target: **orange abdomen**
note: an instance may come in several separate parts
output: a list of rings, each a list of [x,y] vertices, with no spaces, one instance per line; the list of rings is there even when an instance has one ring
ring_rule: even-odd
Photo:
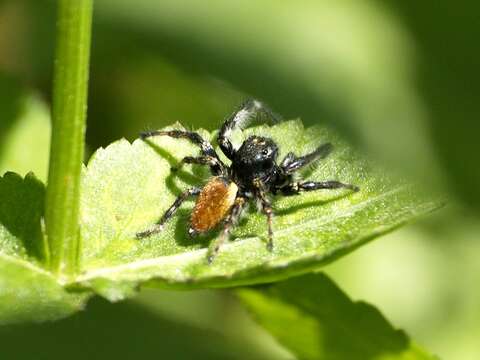
[[[191,217],[191,228],[196,232],[202,233],[211,229],[217,225],[227,214],[234,202],[237,194],[238,188],[235,183],[221,177],[214,177],[205,185],[198,197]]]

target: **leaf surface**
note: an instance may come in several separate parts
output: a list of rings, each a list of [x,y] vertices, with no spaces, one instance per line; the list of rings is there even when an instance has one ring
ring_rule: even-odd
[[[210,287],[223,287],[272,281],[307,272],[329,262],[374,238],[438,207],[440,203],[418,195],[410,185],[391,180],[383,172],[375,170],[332,132],[320,127],[304,128],[299,120],[283,122],[273,127],[256,127],[235,135],[236,144],[251,133],[272,137],[280,146],[280,158],[290,151],[300,155],[313,150],[320,144],[330,142],[334,145],[334,152],[315,167],[306,170],[302,175],[311,180],[338,180],[358,185],[361,189],[358,193],[342,190],[323,190],[290,197],[277,196],[272,200],[276,215],[274,222],[274,250],[271,254],[266,248],[266,218],[252,206],[233,233],[231,242],[224,245],[212,266],[206,263],[206,248],[219,232],[213,232],[205,237],[190,239],[186,232],[193,201],[186,202],[161,233],[138,241],[134,235],[154,224],[182,190],[203,184],[208,178],[208,171],[197,166],[187,167],[175,175],[169,171],[184,156],[197,154],[199,150],[187,141],[161,137],[145,142],[138,140],[131,144],[122,139],[96,152],[85,169],[82,187],[82,272],[74,286],[88,287],[113,300],[128,296],[140,283],[153,282],[158,286],[181,288]],[[203,137],[210,138],[210,134],[202,130]]]
[[[240,289],[237,294],[258,322],[262,325],[281,343],[300,359],[359,360],[420,360],[435,359],[410,341],[405,333],[392,327],[389,323],[375,307],[364,302],[354,302],[344,293],[324,274],[315,273],[271,285]]]

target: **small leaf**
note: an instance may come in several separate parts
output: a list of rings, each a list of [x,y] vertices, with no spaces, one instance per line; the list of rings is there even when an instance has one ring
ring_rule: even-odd
[[[47,252],[41,227],[41,217],[43,213],[45,192],[44,185],[30,173],[24,179],[15,173],[7,172],[0,180],[0,251],[7,255],[11,255],[20,257],[26,260],[29,258],[41,261],[45,261],[47,256]]]
[[[306,178],[316,180],[339,180],[357,185],[362,189],[357,194],[345,190],[312,192],[290,197],[276,197],[273,202],[276,215],[274,222],[274,250],[271,254],[266,248],[266,220],[253,206],[234,232],[230,243],[224,245],[212,265],[206,264],[206,249],[209,243],[219,232],[214,232],[203,238],[190,239],[187,235],[187,225],[193,201],[186,202],[162,232],[142,240],[135,239],[135,234],[154,224],[183,189],[204,184],[208,174],[207,170],[197,166],[172,174],[169,170],[184,156],[197,154],[199,150],[187,141],[158,136],[148,143],[138,140],[132,144],[122,140],[96,152],[84,172],[82,188],[82,250],[81,263],[83,272],[72,286],[90,287],[113,301],[128,295],[140,284],[147,281],[166,287],[223,287],[272,281],[307,272],[329,262],[374,238],[438,207],[439,203],[422,197],[415,193],[411,186],[393,181],[380,171],[376,171],[334,134],[325,129],[314,127],[305,130],[300,121],[287,121],[273,127],[260,127],[236,134],[237,144],[243,136],[254,133],[271,137],[279,144],[282,157],[291,150],[299,155],[311,151],[321,143],[332,142],[335,149],[330,156],[303,174]],[[212,138],[209,134],[202,130],[203,137]]]
[[[258,322],[262,325],[282,344],[294,353],[299,359],[364,360],[394,360],[435,359],[428,355],[411,342],[403,331],[394,329],[376,308],[364,302],[354,302],[333,283],[327,276],[318,273],[304,276],[271,285],[240,289],[237,294]]]
[[[0,324],[50,320],[60,318],[80,309],[86,296],[67,293],[57,279],[41,267],[47,256],[41,226],[41,217],[43,213],[44,196],[45,190],[43,184],[30,174],[23,179],[19,175],[12,173],[6,173],[0,180]]]

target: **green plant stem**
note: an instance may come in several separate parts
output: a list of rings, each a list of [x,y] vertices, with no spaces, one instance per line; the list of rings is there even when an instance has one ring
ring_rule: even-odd
[[[87,91],[93,0],[58,0],[56,52],[55,56],[52,117],[52,134],[46,203],[45,217],[49,251],[49,266],[54,273],[70,276],[75,274],[79,247],[79,208],[80,180],[81,166],[84,154],[84,138],[86,126]]]

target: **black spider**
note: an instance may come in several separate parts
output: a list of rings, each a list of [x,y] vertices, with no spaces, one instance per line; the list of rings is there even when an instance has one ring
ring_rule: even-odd
[[[271,111],[257,100],[248,100],[224,122],[217,139],[219,145],[222,151],[231,162],[230,167],[222,162],[210,143],[202,138],[198,133],[178,130],[156,131],[140,133],[142,139],[160,135],[188,139],[200,147],[201,155],[197,157],[186,157],[181,161],[180,166],[184,163],[205,165],[209,166],[213,176],[203,188],[194,187],[183,192],[153,227],[137,234],[137,238],[143,238],[162,231],[165,223],[176,211],[188,196],[198,196],[192,215],[188,232],[191,236],[211,230],[224,219],[224,230],[210,249],[207,260],[211,263],[236,222],[249,199],[256,199],[263,213],[267,216],[268,232],[267,249],[273,250],[273,233],[272,226],[273,210],[267,194],[295,195],[302,191],[311,191],[321,189],[347,188],[357,192],[359,187],[335,181],[295,181],[293,177],[294,172],[317,160],[324,158],[331,152],[333,146],[329,143],[323,144],[311,153],[298,157],[291,152],[287,154],[280,164],[277,165],[278,147],[272,139],[258,136],[249,136],[239,148],[235,149],[229,138],[235,127],[243,128],[247,126],[249,121],[261,114],[275,120]]]

